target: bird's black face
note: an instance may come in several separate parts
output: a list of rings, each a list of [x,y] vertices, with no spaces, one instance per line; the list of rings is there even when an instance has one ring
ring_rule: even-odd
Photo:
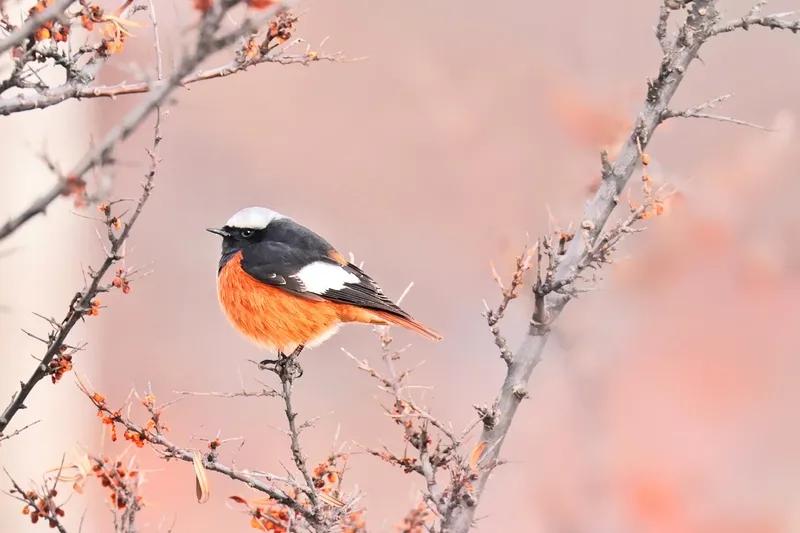
[[[217,234],[223,237],[222,246],[222,254],[219,266],[220,269],[238,252],[259,241],[264,237],[265,229],[241,228],[227,226],[220,228],[210,228],[206,231]]]

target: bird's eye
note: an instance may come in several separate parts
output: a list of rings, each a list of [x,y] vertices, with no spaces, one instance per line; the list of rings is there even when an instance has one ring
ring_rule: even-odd
[[[243,238],[249,238],[254,234],[254,230],[250,229],[245,229],[240,231],[240,233]]]

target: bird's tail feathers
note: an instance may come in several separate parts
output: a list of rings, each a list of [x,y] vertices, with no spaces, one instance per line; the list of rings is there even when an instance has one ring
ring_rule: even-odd
[[[404,317],[391,313],[383,311],[376,311],[375,314],[378,315],[381,319],[390,324],[397,325],[416,332],[421,335],[433,341],[439,341],[444,338],[437,332],[431,329],[410,317]]]

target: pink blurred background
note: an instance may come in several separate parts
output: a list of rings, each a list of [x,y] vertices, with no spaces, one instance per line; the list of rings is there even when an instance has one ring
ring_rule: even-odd
[[[396,331],[397,342],[414,344],[402,361],[410,367],[424,360],[414,382],[434,387],[421,396],[430,409],[460,429],[474,417],[473,404],[491,403],[505,372],[480,311],[500,296],[490,276],[490,260],[507,276],[521,244],[547,230],[550,214],[563,225],[575,220],[599,171],[599,151],[620,141],[642,102],[646,76],[655,76],[660,54],[653,32],[659,2],[471,2],[309,1],[302,4],[297,34],[315,45],[328,35],[324,50],[367,60],[305,68],[264,65],[230,78],[198,84],[180,92],[166,119],[156,190],[129,244],[127,262],[153,272],[133,285],[132,294],[103,297],[108,307],[76,333],[90,345],[76,360],[76,370],[115,405],[149,384],[164,402],[177,390],[230,391],[258,377],[248,362],[263,355],[230,329],[217,307],[214,278],[220,242],[205,231],[245,205],[265,205],[298,219],[356,258],[395,297],[414,280],[405,307],[446,336],[438,345]],[[648,222],[648,230],[629,239],[595,290],[571,304],[560,320],[504,449],[509,465],[495,471],[480,507],[479,532],[777,533],[800,530],[800,433],[795,412],[800,396],[800,304],[800,186],[797,118],[800,114],[800,41],[795,34],[755,30],[718,37],[706,47],[675,99],[679,109],[735,91],[721,112],[772,127],[771,133],[703,120],[673,121],[661,127],[649,149],[654,179],[678,188],[665,216]],[[75,216],[63,200],[0,246],[0,335],[4,342],[0,395],[8,397],[42,348],[18,330],[46,331],[31,310],[60,317],[81,280],[80,268],[101,258],[93,222]],[[378,345],[368,327],[347,327],[331,341],[303,355],[305,374],[297,387],[296,402],[301,418],[322,417],[303,439],[311,463],[324,459],[338,431],[339,441],[403,449],[398,429],[383,413],[375,386],[339,349],[379,362]],[[35,156],[44,147],[68,168],[93,138],[103,135],[140,97],[74,103],[0,120],[3,161],[10,161],[0,219],[14,213],[52,180]],[[280,405],[274,400],[192,398],[178,403],[164,414],[174,440],[191,448],[205,445],[191,437],[245,436],[244,445],[225,448],[222,457],[240,467],[280,470],[291,463]],[[0,447],[0,461],[21,480],[36,479],[76,445],[114,455],[126,448],[103,439],[95,411],[67,377],[59,386],[42,383],[17,423],[43,418],[43,422]],[[191,464],[162,461],[147,450],[132,450],[147,473],[142,531],[186,531],[249,530],[247,518],[226,506],[227,495],[253,496],[245,488],[213,475],[211,502],[196,504]],[[344,486],[363,490],[369,530],[390,531],[419,500],[420,481],[364,454],[353,455]],[[149,125],[122,146],[115,174],[115,196],[134,196],[145,170]],[[182,1],[159,2],[169,66],[194,15]],[[109,530],[108,510],[90,495],[71,497],[66,520],[74,529],[87,508],[86,532]],[[524,331],[530,303],[520,298],[502,327],[514,347]],[[147,70],[152,53],[148,28],[140,28],[124,55]],[[0,531],[28,529],[17,502],[0,497]],[[108,82],[137,77],[118,60],[103,73]],[[746,13],[749,1],[721,1],[728,18]],[[775,0],[770,11],[797,9],[796,2]]]

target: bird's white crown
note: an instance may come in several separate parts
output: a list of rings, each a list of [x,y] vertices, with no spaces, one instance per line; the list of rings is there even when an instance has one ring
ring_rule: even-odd
[[[264,207],[248,207],[239,211],[229,218],[225,225],[228,227],[246,229],[263,229],[272,221],[278,219],[283,218],[283,215]]]

